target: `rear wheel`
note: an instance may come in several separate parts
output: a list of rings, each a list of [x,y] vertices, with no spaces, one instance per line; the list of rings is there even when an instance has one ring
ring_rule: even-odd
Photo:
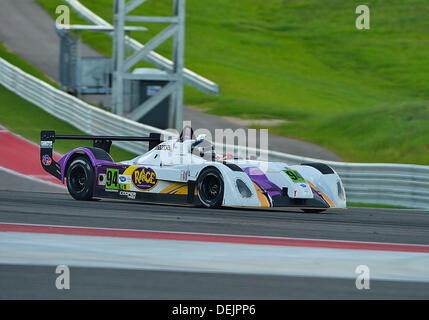
[[[89,159],[85,157],[79,157],[74,159],[68,168],[66,175],[67,183],[67,187],[70,194],[74,199],[79,200],[91,200],[93,194],[94,182],[94,171],[91,163]]]
[[[212,167],[204,170],[199,176],[197,180],[198,197],[201,203],[204,207],[211,208],[217,208],[221,206],[223,202],[224,190],[224,182],[221,173],[217,169]]]

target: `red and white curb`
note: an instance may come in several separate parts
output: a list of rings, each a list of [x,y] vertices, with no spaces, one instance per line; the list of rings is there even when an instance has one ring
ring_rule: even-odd
[[[3,127],[0,126],[0,170],[14,175],[24,179],[28,179],[51,185],[59,186],[65,188],[59,180],[44,171],[40,163],[40,150],[38,145],[24,138],[12,133]],[[55,152],[53,156],[56,161],[62,156]]]
[[[359,250],[391,251],[396,252],[406,252],[429,253],[429,245],[403,244],[371,242],[344,241],[334,240],[291,238],[239,235],[209,234],[205,233],[174,232],[146,230],[103,228],[94,228],[70,226],[23,224],[0,223],[0,232],[16,232],[69,235],[110,237],[119,238],[147,239],[166,240],[209,242],[256,245],[280,246],[295,247],[320,248]]]

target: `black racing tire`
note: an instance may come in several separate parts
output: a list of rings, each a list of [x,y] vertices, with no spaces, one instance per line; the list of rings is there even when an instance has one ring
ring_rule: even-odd
[[[218,208],[222,205],[224,196],[224,183],[222,175],[219,170],[213,167],[210,167],[203,170],[200,174],[196,182],[198,194],[198,198],[202,206],[208,208]]]
[[[79,200],[91,200],[93,195],[94,181],[94,170],[90,161],[87,157],[83,156],[75,158],[72,162],[68,167],[66,175],[67,185],[68,190],[70,194],[74,199]]]
[[[306,213],[321,213],[327,210],[325,209],[302,209],[302,211],[304,211]]]
[[[310,166],[314,168],[323,174],[334,174],[334,172],[332,168],[328,165],[323,163],[303,163],[300,165],[309,166]]]

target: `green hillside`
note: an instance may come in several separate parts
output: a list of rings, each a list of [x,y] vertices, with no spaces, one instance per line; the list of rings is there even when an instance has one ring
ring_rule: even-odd
[[[186,66],[221,85],[221,95],[217,97],[205,95],[191,88],[185,88],[185,103],[203,108],[212,114],[237,116],[245,118],[268,118],[289,120],[285,124],[269,129],[279,134],[316,143],[335,152],[346,160],[364,162],[402,162],[429,164],[429,2],[425,0],[371,0],[365,1],[321,0],[213,0],[209,1],[187,0],[186,49]],[[151,15],[170,15],[172,6],[170,0],[148,0],[136,13]],[[81,0],[83,4],[111,23],[113,14],[113,0]],[[110,55],[112,44],[109,36],[86,32],[82,39],[104,54]],[[371,30],[357,30],[355,26],[356,7],[361,4],[367,4],[371,11]],[[134,32],[130,35],[143,43],[162,29],[163,25],[147,24],[151,32]],[[64,3],[58,0],[38,0],[54,17],[56,6]],[[170,57],[170,45],[164,45],[156,51]],[[71,23],[83,23],[73,12]]]

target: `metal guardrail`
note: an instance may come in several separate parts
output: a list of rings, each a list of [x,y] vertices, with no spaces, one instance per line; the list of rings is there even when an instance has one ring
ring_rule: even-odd
[[[303,157],[268,150],[269,161],[281,161],[291,165],[306,162],[323,162],[333,167],[341,177],[345,188],[348,202],[355,202],[396,205],[408,207],[429,209],[429,166],[397,164],[367,164],[335,162]],[[150,132],[157,132],[168,136],[172,134],[167,131],[162,130],[127,119],[90,105],[26,73],[4,60],[0,57],[0,84],[47,112],[88,134],[105,135],[146,135]],[[136,142],[115,142],[116,145],[128,151],[136,153],[144,153],[147,149],[147,145]],[[260,150],[238,147],[238,151],[243,152],[250,150],[255,154],[259,154]]]

